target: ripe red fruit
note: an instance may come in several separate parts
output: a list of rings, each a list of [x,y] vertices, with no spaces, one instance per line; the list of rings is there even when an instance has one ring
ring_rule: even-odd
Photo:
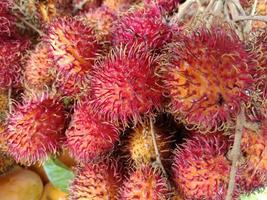
[[[149,5],[150,6],[155,6],[159,8],[163,13],[168,13],[172,12],[175,8],[177,8],[180,1],[181,0],[144,0],[145,4]]]
[[[16,18],[11,12],[11,1],[7,0],[2,0],[0,3],[0,37],[15,35],[13,34],[16,33]]]
[[[8,144],[8,150],[9,154],[13,156],[16,161],[23,164],[30,165],[38,161],[42,161],[50,154],[56,153],[60,146],[63,135],[62,134],[64,130],[65,126],[65,115],[64,108],[61,103],[56,99],[46,94],[41,97],[33,97],[30,99],[26,99],[24,103],[18,105],[10,115],[7,120],[8,124],[7,130],[4,134]]]
[[[255,132],[249,129],[244,129],[241,145],[241,149],[245,160],[245,164],[240,167],[241,177],[239,182],[243,191],[247,193],[252,192],[256,190],[261,187],[265,186],[267,183],[267,121],[264,121],[259,131]]]
[[[187,140],[182,146],[177,148],[174,157],[174,161],[172,169],[174,177],[173,180],[179,192],[185,199],[190,200],[221,200],[225,199],[226,194],[228,186],[231,164],[225,156],[228,150],[229,144],[227,140],[219,133],[212,135],[200,135],[202,134],[195,135],[190,139]]]
[[[28,56],[27,59],[27,63],[25,64],[24,75],[25,82],[25,87],[35,91],[38,92],[44,91],[46,87],[51,87],[53,82],[55,79],[54,65],[53,61],[49,56],[49,52],[48,45],[45,43],[40,42],[36,47]]]
[[[171,37],[171,33],[170,29],[167,24],[164,23],[160,12],[158,8],[153,7],[148,9],[140,9],[132,11],[124,15],[120,18],[117,21],[114,25],[113,30],[113,41],[114,45],[121,45],[119,44],[127,45],[125,44],[131,45],[136,44],[140,45],[144,45],[150,49],[156,49],[160,48],[169,41]]]
[[[154,70],[157,65],[157,59],[146,52],[138,52],[138,46],[134,46],[130,47],[120,47],[116,48],[104,59],[94,67],[94,71],[92,75],[91,88],[91,100],[94,111],[100,115],[108,121],[111,121],[115,123],[122,123],[123,125],[127,125],[131,122],[136,123],[141,120],[142,115],[149,116],[154,109],[160,109],[162,101],[161,91],[159,86],[157,84],[158,78],[154,75]]]
[[[113,160],[112,163],[101,162],[96,164],[90,163],[87,164],[83,167],[78,168],[74,179],[70,186],[70,200],[90,199],[101,200],[119,200],[118,195],[118,191],[120,183],[121,176],[117,166]]]
[[[85,25],[82,21],[75,18],[66,17],[64,18],[60,18],[54,21],[49,27],[48,36],[46,39],[50,46],[50,52],[54,61],[56,65],[57,75],[56,84],[59,91],[68,96],[80,96],[88,90],[90,77],[90,72],[97,56],[99,50],[99,46],[97,42],[94,34],[93,29]]]
[[[83,103],[77,106],[72,117],[72,120],[66,132],[67,140],[67,146],[70,152],[74,159],[85,163],[97,158],[110,151],[111,151],[115,143],[115,142],[119,140],[119,135],[118,131],[114,125],[105,121],[101,119],[92,112],[91,106],[87,103]]]
[[[121,189],[120,194],[120,199],[123,200],[146,200],[150,199],[157,200],[167,200],[168,191],[167,187],[168,188],[165,177],[164,179],[161,174],[148,165],[143,165],[129,175],[129,179],[124,181],[123,186]]]
[[[28,40],[24,39],[13,39],[1,38],[0,41],[0,88],[5,89],[6,89],[11,86],[18,86],[21,82],[21,75],[20,77],[21,65],[22,53],[28,48],[30,43]]]
[[[246,92],[253,82],[250,72],[250,68],[248,65],[250,57],[243,44],[235,33],[231,30],[219,27],[212,27],[210,30],[206,28],[201,28],[186,36],[181,36],[167,47],[165,66],[159,70],[162,76],[164,84],[165,92],[170,98],[169,111],[178,119],[182,120],[188,127],[202,131],[211,131],[222,130],[228,128],[240,109],[240,102],[247,102],[249,98]]]

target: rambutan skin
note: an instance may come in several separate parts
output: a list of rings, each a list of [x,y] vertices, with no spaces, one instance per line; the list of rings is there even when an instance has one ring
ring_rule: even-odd
[[[6,172],[14,166],[15,166],[15,161],[9,156],[5,153],[0,150],[0,175],[1,175]]]
[[[159,9],[153,7],[146,9],[139,9],[131,11],[124,15],[119,18],[115,23],[112,31],[113,35],[113,41],[112,39],[114,45],[119,45],[121,44],[126,45],[126,44],[130,45],[134,44],[143,45],[150,49],[159,49],[171,39],[172,34],[169,27],[164,23]]]
[[[84,163],[97,159],[102,156],[106,153],[112,150],[114,145],[119,139],[119,133],[116,127],[112,124],[101,119],[95,114],[92,111],[91,107],[86,101],[77,106],[72,117],[72,120],[66,132],[67,140],[66,145],[74,159]]]
[[[132,46],[128,47],[119,47],[112,50],[110,54],[96,65],[92,74],[90,99],[94,111],[108,121],[127,126],[131,122],[136,123],[142,120],[142,115],[150,116],[154,109],[160,109],[162,102],[162,93],[161,89],[157,84],[158,78],[154,75],[154,70],[157,65],[157,58],[152,56],[146,52],[139,52],[138,46]]]
[[[155,0],[157,1],[153,0],[144,0],[145,4],[149,5],[150,6],[155,6],[159,8],[164,13],[168,13],[172,12],[176,7],[177,9],[178,3],[179,5],[180,0]]]
[[[168,192],[166,180],[167,179],[163,178],[161,174],[150,166],[148,165],[144,165],[142,166],[141,166],[130,174],[128,180],[125,180],[121,189],[120,194],[120,199],[123,200],[167,200]]]
[[[129,136],[129,137],[125,146],[125,151],[129,153],[131,160],[133,160],[134,165],[139,166],[145,164],[149,164],[152,162],[156,161],[156,154],[154,146],[152,137],[151,128],[148,123],[143,124],[145,125],[138,125]],[[170,155],[170,149],[171,137],[163,130],[156,127],[155,127],[153,131],[155,132],[157,145],[158,149],[160,153],[160,157],[163,163],[169,159]]]
[[[90,72],[98,53],[100,47],[96,40],[93,29],[90,27],[85,25],[81,20],[75,18],[65,17],[63,18],[59,18],[55,20],[51,24],[48,29],[48,36],[46,40],[50,45],[50,53],[55,63],[56,71],[57,73],[56,82],[55,82],[58,89],[63,95],[70,96],[77,96],[81,95],[88,90],[89,83],[90,77]]]
[[[24,68],[24,81],[25,87],[35,91],[38,92],[44,91],[47,88],[51,87],[53,82],[55,79],[54,65],[53,61],[49,56],[49,51],[48,46],[46,43],[40,42],[35,48],[27,57],[27,61]]]
[[[77,169],[76,171],[76,175],[73,181],[70,186],[70,195],[69,199],[72,200],[90,199],[97,200],[119,200],[118,195],[118,191],[121,179],[120,172],[116,163],[116,161],[111,161],[110,163],[104,162],[96,163],[98,164],[89,163],[84,166]]]
[[[41,97],[33,97],[25,100],[22,104],[18,104],[14,110],[10,115],[7,120],[7,129],[3,135],[7,141],[8,153],[14,158],[16,162],[28,165],[34,164],[38,161],[44,161],[49,154],[53,154],[57,152],[61,145],[64,137],[63,132],[65,129],[65,124],[66,116],[63,105],[58,101],[58,99],[47,94],[46,94]]]
[[[109,8],[110,9],[116,12],[119,12],[127,10],[130,6],[133,1],[134,0],[103,0],[103,1],[102,5]]]
[[[235,119],[240,107],[240,102],[246,102],[250,99],[246,92],[251,86],[253,80],[250,74],[250,58],[249,54],[246,50],[244,45],[233,31],[222,27],[213,27],[209,29],[203,27],[195,31],[188,36],[183,35],[179,36],[176,40],[167,46],[165,61],[163,61],[163,65],[158,72],[162,77],[163,84],[165,89],[165,94],[169,97],[170,101],[168,106],[169,112],[173,114],[176,118],[182,121],[191,128],[205,132],[225,129],[230,126],[232,119]]]
[[[17,30],[16,29],[16,18],[11,12],[11,1],[7,0],[2,0],[0,3],[0,36],[2,37],[6,36],[7,37],[11,36],[15,34]]]
[[[86,1],[85,5],[83,0],[74,0],[72,1],[73,3],[73,8],[76,9],[74,8],[78,8],[83,12],[84,12],[88,11],[92,9],[96,9],[101,6],[102,2],[102,0],[90,0]]]
[[[258,132],[248,129],[247,128],[243,130],[243,134],[241,144],[241,150],[243,154],[245,162],[240,168],[241,176],[239,181],[240,183],[240,187],[245,193],[252,192],[256,190],[261,187],[265,186],[267,183],[267,120],[262,125]]]
[[[21,84],[21,60],[26,49],[28,49],[30,45],[30,42],[26,39],[8,39],[4,37],[0,39],[0,88],[2,89],[6,89],[10,87],[10,86],[14,86],[15,87]]]
[[[215,134],[205,135],[198,134],[189,139],[180,147],[178,147],[174,155],[174,162],[172,167],[173,175],[174,176],[173,180],[180,194],[187,200],[225,200],[229,179],[229,175],[231,164],[225,156],[228,150],[229,145],[228,141],[219,133]]]

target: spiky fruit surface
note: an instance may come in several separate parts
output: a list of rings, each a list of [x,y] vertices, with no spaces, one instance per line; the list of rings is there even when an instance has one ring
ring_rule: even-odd
[[[97,158],[98,158],[112,149],[115,143],[115,142],[119,140],[119,134],[115,126],[103,120],[96,116],[92,110],[90,105],[87,103],[83,103],[75,109],[72,120],[66,132],[67,140],[67,146],[69,150],[71,155],[77,160],[85,163]]]
[[[267,14],[267,0],[259,0],[256,7],[256,13],[259,15],[266,16]],[[267,28],[266,23],[262,21],[256,21],[252,22],[252,28],[255,30],[266,28]]]
[[[103,6],[96,9],[92,9],[85,13],[85,22],[89,25],[93,27],[96,33],[96,37],[98,41],[109,41],[111,38],[111,28],[113,23],[116,19],[117,17],[115,13],[111,10],[108,8]]]
[[[120,194],[120,199],[123,200],[167,200],[168,191],[167,186],[166,179],[163,178],[159,172],[155,170],[151,167],[147,165],[142,165],[144,166],[141,166],[135,171],[130,174],[128,180],[125,180],[121,189]]]
[[[10,36],[16,33],[16,18],[11,12],[11,1],[7,0],[2,0],[0,3],[0,35],[1,37],[6,36]]]
[[[156,154],[154,146],[152,137],[151,128],[147,122],[146,124],[137,126],[131,134],[126,145],[127,150],[129,153],[131,158],[134,162],[135,165],[139,166],[143,164],[148,164],[154,161],[156,161]],[[156,140],[158,149],[160,153],[160,157],[162,161],[166,161],[166,159],[168,159],[170,155],[170,136],[167,135],[163,130],[156,128],[153,131],[155,132]]]
[[[126,45],[126,44],[130,45],[135,44],[144,45],[150,49],[157,49],[161,47],[165,44],[170,40],[171,36],[170,28],[164,23],[159,9],[154,7],[147,9],[139,9],[131,11],[120,18],[118,20],[114,25],[113,31],[113,41],[114,45],[119,45],[121,44]]]
[[[84,0],[73,0],[73,6],[74,10],[77,9],[84,11],[88,11],[89,10],[99,8],[97,7],[101,6],[102,0],[87,0],[84,4]]]
[[[26,88],[32,89],[33,90],[37,92],[45,90],[45,88],[50,87],[55,79],[54,65],[53,61],[49,56],[49,52],[48,45],[44,43],[39,43],[35,48],[35,50],[29,54],[26,65],[25,66],[24,72],[24,76]]]
[[[244,129],[241,145],[241,149],[245,159],[245,164],[240,168],[242,181],[240,185],[242,189],[246,192],[252,192],[257,189],[266,185],[267,183],[267,120],[262,125],[262,126],[259,132],[255,132],[249,129]]]
[[[249,99],[245,92],[253,81],[248,67],[249,57],[244,45],[233,31],[220,27],[213,27],[209,30],[206,28],[200,28],[187,36],[183,36],[168,46],[167,56],[165,67],[160,69],[164,83],[164,87],[170,99],[169,110],[174,116],[188,124],[192,128],[207,132],[209,131],[225,129],[229,125],[229,121],[236,116],[239,111],[241,101],[246,101]]]
[[[13,167],[11,166],[15,166],[15,162],[11,157],[7,155],[3,152],[0,149],[0,175],[1,175],[6,172],[11,168]]]
[[[133,1],[134,0],[104,0],[102,5],[107,7],[114,11],[118,12],[120,11],[124,11],[128,9]]]
[[[117,165],[113,163],[112,164],[103,162],[96,164],[90,163],[79,169],[77,171],[74,179],[70,186],[70,200],[81,200],[85,199],[100,200],[119,200],[118,195],[118,190],[120,183],[121,176],[119,171]]]
[[[173,11],[175,9],[176,9],[180,1],[181,0],[144,0],[145,4],[150,5],[148,6],[153,6],[160,7],[158,8],[164,12],[162,13],[169,13]]]
[[[231,164],[225,156],[228,150],[228,141],[219,133],[212,135],[196,135],[189,139],[180,147],[178,147],[175,153],[173,166],[172,168],[174,177],[173,179],[176,186],[178,190],[181,194],[186,200],[221,200],[225,199],[226,194],[228,186],[229,179],[229,175]]]
[[[55,20],[50,26],[48,34],[47,41],[50,45],[50,52],[56,65],[57,75],[56,84],[59,91],[68,96],[74,96],[81,95],[88,90],[91,69],[98,52],[99,46],[94,35],[93,29],[85,25],[82,21],[75,18],[66,17]]]
[[[11,86],[16,86],[20,84],[21,80],[20,72],[21,70],[21,63],[22,54],[29,46],[29,41],[24,39],[13,39],[1,38],[0,41],[0,88],[5,89],[6,89]]]
[[[6,114],[8,110],[9,101],[8,92],[7,90],[1,90],[0,88],[0,121],[4,120],[6,116]]]
[[[48,95],[44,95],[41,97],[33,97],[30,99],[26,99],[24,103],[18,105],[10,115],[8,119],[8,126],[7,130],[4,134],[8,144],[8,153],[13,156],[16,161],[17,162],[28,165],[32,164],[38,161],[43,161],[47,155],[54,153],[58,150],[61,144],[61,140],[63,136],[62,133],[65,127],[65,114],[64,109],[62,105],[57,98],[51,97]]]
[[[161,90],[157,84],[158,78],[154,75],[154,70],[157,65],[157,58],[153,57],[148,52],[138,52],[138,46],[132,46],[127,48],[120,47],[113,49],[109,55],[96,65],[92,76],[91,87],[91,100],[94,110],[102,116],[108,121],[111,121],[116,123],[120,122],[124,125],[128,125],[130,121],[136,123],[142,120],[141,117],[144,113],[148,117],[154,109],[160,109],[162,101]]]

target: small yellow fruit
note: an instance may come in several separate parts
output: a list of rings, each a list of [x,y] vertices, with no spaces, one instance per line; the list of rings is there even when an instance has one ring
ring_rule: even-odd
[[[43,190],[43,184],[41,179],[37,174],[32,171],[24,169],[18,167],[4,175],[0,177],[0,199],[3,200],[40,200]]]
[[[29,169],[37,173],[41,178],[44,184],[48,183],[49,181],[49,180],[43,167],[41,163],[37,163],[29,167]]]
[[[47,183],[44,188],[44,190],[41,200],[67,200],[67,194],[63,192],[57,188],[52,185],[51,183]]]

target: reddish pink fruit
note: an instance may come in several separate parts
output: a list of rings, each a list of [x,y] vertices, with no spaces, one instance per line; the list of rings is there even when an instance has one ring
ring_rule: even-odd
[[[33,97],[30,99],[28,99],[22,104],[17,105],[17,106],[8,118],[8,128],[4,135],[7,141],[8,145],[8,151],[14,158],[18,162],[23,164],[30,165],[39,161],[43,161],[50,154],[55,154],[61,145],[62,140],[63,136],[62,134],[64,130],[65,126],[65,114],[63,105],[59,102],[57,98],[51,97],[46,94],[41,97]]]
[[[174,9],[178,8],[178,3],[179,5],[180,0],[144,0],[145,4],[147,4],[149,6],[155,6],[159,8],[163,13],[171,13]]]
[[[95,66],[91,83],[91,100],[94,111],[100,115],[108,121],[111,121],[117,124],[120,123],[127,125],[131,122],[138,123],[144,114],[147,118],[152,113],[154,109],[158,109],[161,107],[162,99],[162,92],[160,88],[157,84],[158,79],[154,72],[154,70],[157,65],[157,59],[146,52],[138,52],[138,46],[134,46],[124,48],[120,47],[116,48],[105,58]]]
[[[11,1],[9,0],[4,0],[0,1],[0,36],[2,37],[6,36],[7,37],[15,34],[16,32],[16,18],[11,12]]]
[[[72,120],[66,132],[67,140],[67,147],[71,155],[77,160],[85,163],[98,158],[108,152],[111,151],[115,143],[115,142],[119,140],[119,135],[118,131],[114,125],[105,121],[101,119],[92,112],[91,106],[87,103],[83,103],[77,106],[72,117]]]

